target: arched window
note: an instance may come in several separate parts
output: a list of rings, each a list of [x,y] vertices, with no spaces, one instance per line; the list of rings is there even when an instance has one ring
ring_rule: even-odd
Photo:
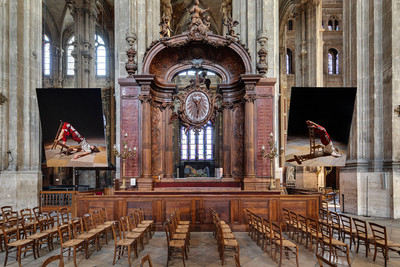
[[[332,48],[328,50],[328,74],[339,74],[339,57],[338,52],[337,50]]]
[[[67,75],[74,75],[75,61],[74,57],[71,54],[74,49],[74,36],[72,36],[68,42],[66,49],[67,53]]]
[[[43,37],[43,73],[45,76],[49,76],[51,73],[51,65],[50,50],[50,40],[46,34],[44,34]]]
[[[294,20],[290,19],[288,21],[288,30],[291,31],[293,30],[293,21]]]
[[[105,76],[106,74],[106,51],[105,44],[101,36],[100,36],[96,34],[95,37],[96,60],[96,74],[99,76]]]
[[[214,156],[213,155],[213,146],[214,140],[213,136],[214,128],[210,121],[208,122],[202,131],[196,133],[193,129],[185,133],[185,128],[181,126],[181,160],[187,160],[192,161],[201,160],[199,161],[206,160],[213,160]]]
[[[335,31],[339,31],[339,23],[336,19],[334,22],[335,27]]]
[[[328,25],[328,30],[331,31],[333,30],[333,21],[331,20],[329,20]]]
[[[289,74],[294,74],[293,67],[293,52],[289,49],[287,49],[286,60],[286,73]]]

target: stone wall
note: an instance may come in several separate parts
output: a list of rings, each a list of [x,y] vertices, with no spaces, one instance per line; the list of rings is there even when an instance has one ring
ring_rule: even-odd
[[[36,95],[36,88],[41,88],[42,72],[42,1],[37,0],[29,1],[0,1],[0,15],[2,19],[0,23],[0,33],[3,39],[0,43],[0,92],[7,97],[7,101],[0,106],[0,184],[0,206],[11,205],[18,209],[27,207],[31,208],[38,205],[38,194],[41,188],[40,158],[41,160],[39,117]]]

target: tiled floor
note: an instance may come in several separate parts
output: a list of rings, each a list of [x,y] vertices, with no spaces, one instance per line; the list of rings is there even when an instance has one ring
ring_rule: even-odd
[[[285,153],[286,165],[298,166],[345,166],[347,147],[339,142],[333,141],[334,147],[338,149],[340,154],[343,156],[339,157],[334,157],[329,155],[325,155],[321,152],[319,152],[314,155],[310,155],[310,143],[309,138],[305,138],[293,137],[288,139],[287,145]],[[307,160],[302,161],[301,165],[296,162],[294,155],[298,157],[302,156],[302,158]],[[319,139],[317,139],[315,144],[320,144]]]
[[[215,240],[210,232],[192,232],[189,259],[186,263],[186,266],[191,267],[207,266],[214,267],[222,266],[218,256],[217,245]],[[234,232],[240,246],[240,261],[242,267],[278,266],[277,262],[273,261],[269,255],[261,250],[249,236],[246,232]],[[157,232],[146,246],[145,244],[145,249],[139,252],[139,259],[134,260],[132,266],[138,266],[140,258],[149,253],[152,256],[153,266],[166,266],[167,259],[166,252],[165,232]],[[114,242],[110,241],[108,245],[103,244],[101,251],[90,250],[91,255],[89,259],[85,259],[83,254],[79,253],[77,259],[78,266],[83,267],[101,267],[112,266],[114,249]],[[360,250],[357,254],[354,245],[351,251],[351,266],[356,267],[363,267],[384,266],[383,255],[379,253],[375,262],[373,260],[373,248],[370,254],[366,259],[364,246],[360,246]],[[25,256],[22,261],[22,266],[40,266],[45,259],[60,252],[60,246],[58,240],[55,245],[55,250],[48,252],[46,248],[41,249],[41,258],[34,260],[32,253]],[[363,218],[369,221],[375,221],[388,227],[388,234],[393,241],[400,242],[400,220],[395,220],[372,218]],[[312,251],[306,250],[304,245],[299,245],[299,266],[315,267],[318,266],[317,261]],[[390,253],[390,260],[387,266],[400,266],[400,256],[394,253]],[[226,254],[226,261],[224,266],[235,266],[231,251]],[[181,257],[177,256],[170,261],[169,266],[183,266]],[[295,266],[295,258],[291,257],[290,259],[284,258],[282,266]],[[113,266],[128,266],[127,258],[123,257]],[[348,266],[345,259],[344,255],[339,255],[338,266]],[[7,266],[13,267],[18,266],[14,259],[9,259]],[[64,255],[66,266],[74,266],[72,259],[67,261],[67,254]],[[0,253],[0,264],[4,263],[5,252]],[[48,266],[58,266],[56,263]]]

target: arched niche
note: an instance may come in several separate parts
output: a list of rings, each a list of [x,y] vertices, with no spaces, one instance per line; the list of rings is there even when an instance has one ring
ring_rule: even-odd
[[[160,182],[174,182],[174,176],[176,165],[173,161],[176,150],[172,142],[174,134],[173,127],[169,122],[172,111],[170,107],[173,95],[176,91],[176,85],[172,82],[174,77],[180,72],[198,67],[215,72],[222,80],[218,87],[223,99],[222,120],[220,124],[223,129],[220,153],[224,153],[220,165],[223,169],[222,181],[229,182],[235,182],[243,184],[245,179],[255,182],[257,166],[260,166],[259,176],[266,176],[269,172],[269,164],[259,157],[255,150],[257,142],[256,112],[260,111],[263,115],[262,119],[268,121],[268,125],[263,131],[266,139],[272,129],[273,118],[273,82],[268,81],[260,75],[252,74],[251,61],[249,54],[245,47],[240,43],[227,38],[209,33],[201,40],[191,41],[188,33],[153,42],[144,55],[142,74],[132,76],[134,78],[118,79],[121,87],[121,128],[120,132],[122,140],[128,133],[127,141],[130,147],[137,147],[138,152],[136,157],[126,162],[126,177],[138,177],[139,190],[153,190],[156,184]],[[256,161],[263,163],[257,165]],[[256,107],[259,102],[260,108]],[[260,95],[256,97],[258,91]]]

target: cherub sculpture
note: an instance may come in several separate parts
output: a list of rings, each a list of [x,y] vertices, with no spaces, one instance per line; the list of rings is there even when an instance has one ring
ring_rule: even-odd
[[[231,17],[227,17],[226,23],[224,19],[223,20],[223,26],[224,24],[227,28],[227,32],[226,34],[227,38],[229,38],[238,39],[240,34],[239,33],[235,33],[234,27],[236,27],[239,23],[239,22],[235,20],[234,22]]]
[[[161,21],[159,25],[160,27],[161,25],[161,29],[160,33],[162,39],[167,38],[170,36],[170,33],[173,33],[169,25],[170,18],[164,14],[163,15],[161,19]]]

